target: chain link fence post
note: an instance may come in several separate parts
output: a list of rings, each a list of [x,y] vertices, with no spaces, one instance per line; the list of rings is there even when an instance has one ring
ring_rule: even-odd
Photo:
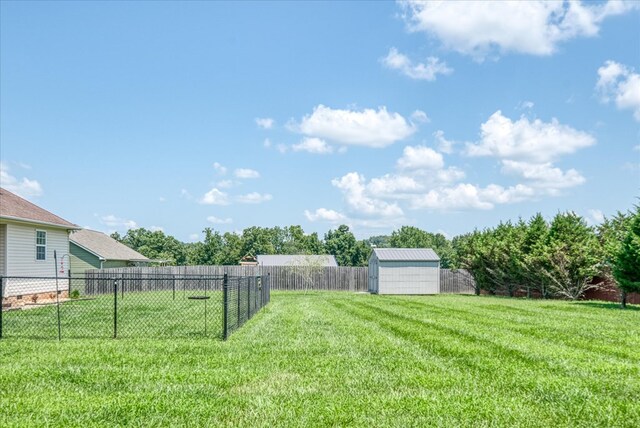
[[[228,317],[229,307],[228,302],[229,304],[228,289],[228,277],[226,272],[223,277],[223,339],[227,341],[228,335]]]
[[[114,279],[113,282],[114,307],[113,318],[113,323],[114,321],[113,328],[113,338],[117,338],[117,306],[118,296],[117,289],[118,283],[117,279]]]

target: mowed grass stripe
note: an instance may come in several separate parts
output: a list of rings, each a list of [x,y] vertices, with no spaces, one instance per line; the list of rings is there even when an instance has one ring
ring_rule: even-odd
[[[272,302],[224,342],[213,339],[83,340],[44,341],[15,339],[0,341],[0,426],[382,426],[545,426],[640,426],[638,399],[640,394],[634,342],[607,347],[619,348],[618,355],[599,354],[597,348],[586,351],[555,340],[558,331],[569,338],[579,321],[558,316],[558,310],[545,317],[544,302],[469,296],[401,297],[358,294],[310,292],[305,293],[273,293]],[[588,306],[579,310],[604,324],[622,322],[629,335],[640,334],[639,311],[624,312]],[[610,332],[598,332],[595,322],[586,322],[588,333],[577,335],[577,341],[589,341],[610,337]],[[543,315],[536,317],[520,317],[515,310],[496,311],[483,306],[534,309]],[[528,335],[523,327],[539,328],[537,335]],[[571,303],[552,302],[561,306]]]
[[[636,360],[640,363],[640,338],[630,335],[628,330],[631,326],[624,323],[620,325],[607,324],[605,330],[602,323],[585,324],[576,328],[575,322],[564,326],[565,320],[557,320],[545,317],[537,317],[524,320],[520,317],[512,317],[509,312],[496,315],[484,312],[480,308],[466,307],[461,310],[442,305],[448,303],[436,297],[418,299],[432,299],[415,302],[411,302],[404,300],[398,300],[406,310],[402,313],[415,315],[419,319],[427,321],[429,316],[436,315],[436,319],[446,319],[446,323],[451,326],[469,323],[477,325],[476,330],[488,334],[494,332],[518,334],[526,338],[536,338],[541,341],[536,346],[542,345],[546,348],[551,346],[559,350],[566,349],[571,351],[577,349],[584,351],[583,358],[588,359],[599,357],[616,358],[622,361]],[[520,338],[515,338],[514,343],[521,343]],[[380,301],[377,305],[385,305],[384,301]]]

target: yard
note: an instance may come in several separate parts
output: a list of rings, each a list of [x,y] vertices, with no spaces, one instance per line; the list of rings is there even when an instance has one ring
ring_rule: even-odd
[[[0,341],[0,426],[93,426],[97,425],[170,426],[527,426],[640,426],[640,306],[623,311],[608,303],[547,301],[452,295],[411,297],[379,296],[341,292],[294,293],[272,292],[272,302],[225,342],[211,338],[39,340],[12,338]]]

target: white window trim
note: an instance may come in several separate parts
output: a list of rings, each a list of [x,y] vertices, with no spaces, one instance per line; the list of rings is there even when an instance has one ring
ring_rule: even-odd
[[[38,229],[36,229],[35,238],[35,261],[38,262],[46,262],[47,260],[47,254],[48,238],[48,234],[46,230]],[[44,245],[40,244],[38,244],[38,232],[43,232],[45,235],[45,243]],[[37,248],[39,247],[44,247],[44,259],[38,259],[38,255]]]

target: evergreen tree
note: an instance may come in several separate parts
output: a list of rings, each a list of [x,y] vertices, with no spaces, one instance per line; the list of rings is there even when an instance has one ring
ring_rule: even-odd
[[[614,259],[613,274],[622,292],[621,299],[622,308],[626,307],[626,294],[630,292],[640,292],[640,207],[636,207],[636,211],[631,220],[629,229]]]

